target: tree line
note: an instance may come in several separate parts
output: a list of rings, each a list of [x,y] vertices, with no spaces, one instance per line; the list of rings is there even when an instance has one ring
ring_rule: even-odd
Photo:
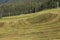
[[[59,2],[58,6],[59,5],[60,7],[60,0],[55,0],[51,1],[53,0],[44,1],[40,2],[41,0],[36,1],[38,0],[31,2],[26,2],[28,1],[24,2],[15,4],[15,3],[4,4],[0,5],[0,17],[11,16],[13,16],[23,14],[33,13],[46,9],[56,8],[57,6],[57,2]]]

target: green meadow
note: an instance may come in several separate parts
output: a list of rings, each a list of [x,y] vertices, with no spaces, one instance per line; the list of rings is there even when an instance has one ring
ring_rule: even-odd
[[[34,13],[30,14],[25,14],[13,16],[0,18],[0,40],[49,40],[60,39],[60,8],[54,8],[56,9],[51,9],[45,10],[38,12],[37,11],[34,15]]]

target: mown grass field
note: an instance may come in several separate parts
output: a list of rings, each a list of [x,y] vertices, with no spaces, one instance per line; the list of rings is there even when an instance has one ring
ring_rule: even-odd
[[[36,12],[34,15],[34,13],[30,14],[23,15],[25,14],[18,16],[19,15],[15,16],[7,17],[0,18],[0,40],[49,40],[60,39],[60,8],[55,8],[57,9],[53,9],[45,10],[40,12]]]

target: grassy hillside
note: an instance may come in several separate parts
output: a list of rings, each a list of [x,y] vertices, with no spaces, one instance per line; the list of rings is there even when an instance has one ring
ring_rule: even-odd
[[[60,8],[56,8],[58,9],[45,10],[40,12],[36,12],[34,15],[34,13],[30,14],[26,14],[26,15],[23,14],[19,16],[17,15],[18,16],[5,17],[1,18],[0,21],[0,40],[50,40],[59,39],[60,37]]]

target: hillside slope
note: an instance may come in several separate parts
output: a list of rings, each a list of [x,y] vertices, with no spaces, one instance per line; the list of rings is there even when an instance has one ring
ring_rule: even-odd
[[[17,16],[19,15],[16,16],[6,17],[1,18],[0,21],[0,40],[51,40],[60,39],[60,8],[56,8],[58,9],[45,10],[41,12],[37,12],[34,14],[35,13],[24,15]]]

